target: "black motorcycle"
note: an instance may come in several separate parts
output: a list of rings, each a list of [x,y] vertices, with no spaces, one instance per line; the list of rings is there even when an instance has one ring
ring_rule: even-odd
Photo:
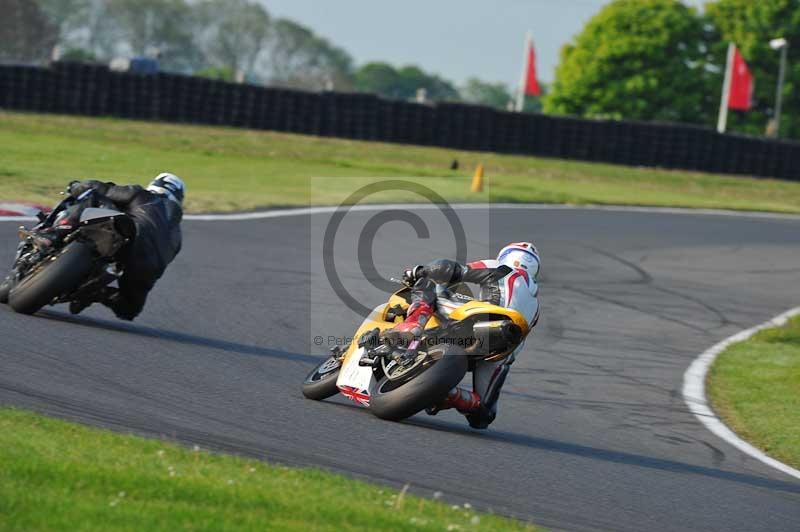
[[[20,226],[19,234],[20,242],[11,274],[0,285],[0,303],[8,303],[17,313],[32,314],[47,305],[74,302],[85,304],[100,300],[108,290],[108,286],[123,274],[119,256],[126,245],[136,237],[136,228],[130,217],[116,209],[114,205],[90,189],[76,198],[69,194],[50,214],[38,214],[40,224],[29,230]]]

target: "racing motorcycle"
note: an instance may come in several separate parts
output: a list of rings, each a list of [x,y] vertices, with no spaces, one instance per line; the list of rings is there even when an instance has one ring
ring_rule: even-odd
[[[387,303],[374,309],[357,330],[353,338],[358,339],[346,348],[334,347],[330,356],[309,373],[302,386],[304,396],[313,400],[323,400],[339,393],[368,409],[379,418],[396,421],[408,418],[425,409],[441,403],[451,389],[459,383],[477,360],[499,361],[509,357],[522,342],[530,330],[528,322],[522,314],[514,310],[475,300],[466,284],[460,284],[450,288],[438,287],[437,313],[429,319],[420,338],[406,343],[394,341],[382,333],[403,320],[410,305],[411,287],[405,286],[391,295]]]
[[[20,226],[19,233],[20,243],[11,273],[0,285],[0,303],[8,303],[17,313],[32,314],[49,304],[97,301],[111,283],[121,277],[123,272],[118,260],[119,251],[136,236],[136,228],[130,217],[119,211],[109,202],[90,189],[76,198],[66,192],[66,198],[47,215],[39,213],[39,224],[30,230]]]

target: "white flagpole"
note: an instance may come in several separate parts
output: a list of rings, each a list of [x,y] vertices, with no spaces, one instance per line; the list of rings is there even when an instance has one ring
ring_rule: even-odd
[[[528,61],[529,57],[529,51],[532,44],[532,35],[530,30],[526,35],[525,45],[523,53],[523,68],[519,86],[517,91],[516,110],[518,112],[523,112],[525,101],[525,94],[527,74],[529,67]]]
[[[730,90],[732,79],[732,72],[735,49],[734,43],[730,42],[728,48],[726,66],[723,85],[718,119],[717,130],[720,134],[726,131]]]

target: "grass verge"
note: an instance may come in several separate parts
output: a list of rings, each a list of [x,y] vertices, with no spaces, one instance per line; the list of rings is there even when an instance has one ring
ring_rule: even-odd
[[[53,204],[57,194],[70,179],[87,178],[144,183],[160,171],[171,171],[185,178],[190,188],[187,205],[189,212],[243,210],[282,205],[333,204],[342,201],[355,186],[343,177],[380,178],[405,177],[420,181],[452,201],[538,202],[580,204],[617,204],[755,210],[800,213],[800,183],[675,171],[626,167],[602,164],[357,141],[235,129],[92,118],[0,112],[0,200],[21,200]],[[472,171],[481,162],[487,169],[488,193],[470,194],[469,187]],[[371,201],[406,201],[419,199],[412,195],[394,194],[387,196],[376,195]],[[459,160],[461,170],[449,170],[453,159]]]
[[[0,409],[0,530],[9,530],[200,530],[535,530],[530,525],[428,500],[313,469],[295,469],[242,458],[187,449],[177,445],[87,427],[13,409]]]
[[[800,467],[800,317],[796,317],[784,326],[761,331],[745,342],[734,344],[719,356],[710,370],[707,386],[713,408],[734,431],[772,457],[796,468]]]

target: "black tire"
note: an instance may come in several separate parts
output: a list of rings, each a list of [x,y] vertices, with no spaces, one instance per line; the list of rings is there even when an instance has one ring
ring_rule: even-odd
[[[9,293],[9,304],[16,312],[24,314],[33,314],[48,304],[55,298],[65,294],[77,287],[91,271],[93,255],[92,247],[88,244],[76,241],[69,244],[51,261],[46,264],[38,271],[33,274],[22,279]]]
[[[444,346],[443,351],[443,356],[420,374],[409,381],[395,388],[383,392],[384,388],[391,388],[391,381],[384,377],[377,385],[374,393],[370,399],[370,409],[374,415],[384,420],[399,421],[412,416],[426,408],[434,406],[440,402],[447,396],[448,392],[462,380],[468,369],[468,360],[463,350],[455,346]]]
[[[13,286],[13,280],[10,276],[3,279],[0,283],[0,304],[7,304],[9,297],[9,293]]]
[[[304,382],[302,388],[303,395],[308,399],[320,401],[336,395],[339,391],[336,383],[341,367],[341,361],[338,365],[334,366],[332,356],[318,365],[309,373]]]

